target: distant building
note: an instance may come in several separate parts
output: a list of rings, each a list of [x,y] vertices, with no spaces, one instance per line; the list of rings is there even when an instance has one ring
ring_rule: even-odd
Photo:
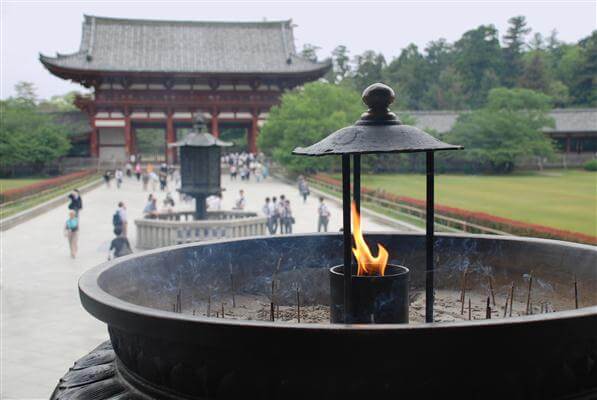
[[[40,61],[54,75],[77,82],[94,90],[93,96],[77,98],[76,105],[87,114],[91,125],[89,141],[90,155],[105,160],[121,161],[136,152],[135,129],[145,127],[165,129],[164,145],[177,141],[177,129],[191,127],[194,113],[203,113],[213,133],[217,137],[223,127],[240,127],[246,129],[248,150],[256,151],[256,141],[260,127],[267,117],[269,109],[278,103],[283,91],[322,77],[332,66],[329,62],[320,63],[300,58],[295,51],[292,21],[260,22],[212,22],[121,19],[85,16],[79,50],[71,55],[58,54],[54,57],[40,55]],[[176,152],[171,148],[166,151],[169,162],[175,162]]]
[[[554,140],[559,151],[566,154],[593,153],[597,153],[597,108],[570,108],[566,109],[555,109],[550,112],[550,116],[555,120],[555,128],[546,128],[545,133]],[[456,111],[404,111],[403,113],[407,114],[413,117],[416,121],[415,125],[422,129],[432,129],[441,135],[451,130],[460,112]]]

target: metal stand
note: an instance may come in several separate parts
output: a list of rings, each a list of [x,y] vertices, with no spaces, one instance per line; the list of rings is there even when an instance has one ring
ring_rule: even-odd
[[[346,154],[342,156],[342,175],[343,197],[343,239],[344,245],[343,247],[344,253],[344,320],[347,324],[351,323],[351,306],[352,266],[351,220],[350,187],[350,155]]]
[[[427,323],[433,322],[434,296],[434,154],[432,150],[426,153],[426,280],[426,298],[425,319]]]
[[[198,220],[202,220],[206,219],[207,215],[206,206],[206,196],[204,195],[196,195],[195,198],[195,219]]]
[[[360,216],[361,206],[361,154],[354,154],[353,157],[353,197],[356,207],[357,212],[358,212]]]

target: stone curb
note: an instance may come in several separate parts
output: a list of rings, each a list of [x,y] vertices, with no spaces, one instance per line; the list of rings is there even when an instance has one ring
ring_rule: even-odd
[[[43,203],[6,218],[0,220],[0,231],[5,231],[11,228],[29,220],[50,210],[68,202],[66,195],[62,194]],[[98,179],[79,188],[81,194],[91,191],[102,184],[102,179]]]

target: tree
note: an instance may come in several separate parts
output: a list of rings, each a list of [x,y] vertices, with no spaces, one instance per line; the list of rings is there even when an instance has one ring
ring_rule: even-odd
[[[549,82],[542,52],[540,51],[533,51],[530,55],[529,59],[525,60],[523,73],[519,80],[519,83],[521,87],[543,92],[548,92]]]
[[[44,165],[66,154],[71,146],[66,133],[60,126],[56,124],[50,116],[37,111],[36,107],[30,103],[17,99],[9,99],[0,103],[2,118],[0,133],[0,157],[5,168],[12,168],[19,165],[28,164],[33,165],[37,171],[41,171]]]
[[[355,70],[352,79],[353,84],[355,89],[360,92],[373,83],[383,81],[383,70],[386,65],[385,57],[380,53],[369,50],[360,55],[355,56]]]
[[[533,36],[533,38],[529,41],[528,46],[529,49],[533,51],[540,51],[545,50],[545,41],[542,34],[538,32],[536,32]]]
[[[504,67],[504,75],[503,80],[507,87],[511,87],[515,86],[519,77],[523,70],[522,55],[525,43],[524,37],[529,33],[530,33],[531,29],[526,27],[526,20],[524,16],[517,16],[509,19],[510,26],[506,34],[503,39],[506,46],[503,51],[505,64]]]
[[[333,50],[332,54],[333,66],[334,78],[334,82],[340,82],[347,77],[351,70],[349,52],[345,45],[339,45]]]
[[[439,73],[439,76],[436,82],[430,85],[427,96],[429,100],[432,109],[447,110],[459,110],[467,108],[468,100],[467,94],[465,92],[464,85],[462,77],[455,68],[448,66]]]
[[[591,35],[583,39],[579,42],[580,50],[580,61],[574,77],[571,89],[571,93],[576,104],[590,105],[591,106],[597,104],[597,29]]]
[[[74,103],[76,97],[81,95],[81,93],[77,91],[71,91],[63,95],[57,95],[53,96],[48,100],[42,100],[39,104],[39,109],[43,111],[73,111],[77,109]]]
[[[461,114],[452,130],[447,136],[448,142],[462,144],[465,148],[461,155],[466,161],[478,164],[483,168],[487,168],[496,173],[509,173],[514,169],[515,161],[520,158],[533,156],[546,157],[553,155],[553,145],[550,140],[543,132],[543,128],[555,126],[552,118],[547,115],[551,106],[549,97],[541,93],[526,89],[495,88],[490,91],[486,106],[481,109],[468,113]]]
[[[490,89],[499,84],[498,78],[502,63],[501,58],[501,50],[498,37],[498,33],[493,25],[482,25],[475,29],[465,32],[461,38],[454,45],[455,55],[455,60],[454,64],[458,73],[462,78],[465,93],[468,99],[469,107],[476,108],[482,106],[487,97],[487,94]]]
[[[304,44],[300,56],[305,59],[309,60],[313,62],[317,62],[318,60],[317,51],[321,49],[320,47],[310,44]]]
[[[296,90],[285,93],[282,97],[280,105],[273,107],[270,111],[269,117],[262,129],[258,139],[260,149],[291,171],[297,172],[314,171],[330,169],[338,160],[333,157],[308,157],[292,156],[291,151],[298,146],[308,146],[322,139],[334,131],[355,122],[358,118],[363,109],[358,93],[353,90],[341,86],[320,82],[305,84],[302,90]]]
[[[25,103],[29,105],[33,105],[37,104],[38,99],[35,86],[32,82],[21,81],[15,84],[14,89],[16,94],[15,99],[20,102]]]
[[[402,50],[400,56],[392,61],[385,69],[383,75],[385,81],[396,87],[398,94],[397,100],[400,107],[413,110],[425,109],[424,96],[427,92],[428,86],[428,65],[422,54],[418,51],[418,47],[414,44],[411,44]]]

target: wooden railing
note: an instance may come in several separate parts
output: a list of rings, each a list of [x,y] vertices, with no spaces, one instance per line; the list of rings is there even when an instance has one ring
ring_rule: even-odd
[[[135,220],[137,231],[137,238],[136,247],[140,249],[151,249],[166,246],[208,240],[264,235],[266,231],[267,218],[259,216],[255,213],[240,211],[216,211],[208,212],[208,220],[194,220],[192,211],[159,214],[156,218]]]
[[[434,224],[447,228],[450,231],[456,231],[474,233],[506,235],[513,235],[509,233],[450,217],[439,214],[436,211],[435,216]],[[361,198],[363,202],[367,202],[395,213],[419,219],[424,221],[426,213],[425,209],[414,206],[386,200],[370,194],[362,193]],[[341,189],[339,186],[308,177],[307,180],[316,187],[318,186],[323,189],[336,193],[341,194]]]

